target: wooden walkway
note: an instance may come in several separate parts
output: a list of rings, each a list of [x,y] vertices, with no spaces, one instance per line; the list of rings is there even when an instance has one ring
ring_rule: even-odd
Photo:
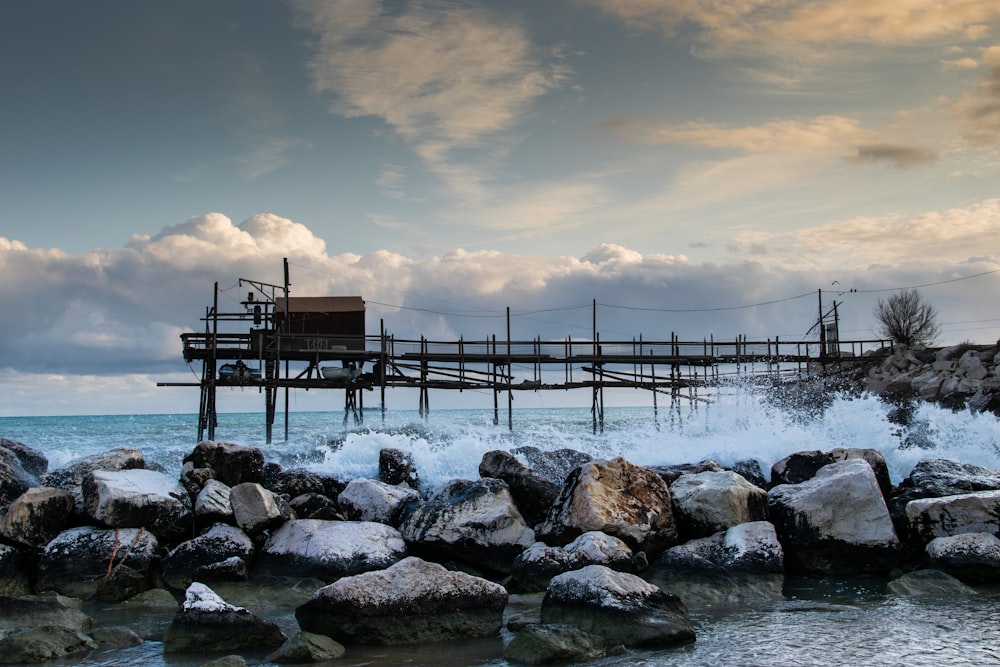
[[[508,427],[512,429],[514,392],[579,389],[590,389],[595,432],[604,426],[604,390],[618,388],[650,390],[655,408],[658,395],[669,395],[671,402],[691,397],[693,388],[719,385],[736,377],[767,382],[790,376],[801,376],[819,366],[854,359],[858,364],[877,363],[892,347],[885,340],[861,340],[833,342],[737,339],[730,341],[682,341],[673,335],[666,341],[637,339],[601,341],[599,334],[592,340],[458,340],[398,339],[384,331],[377,336],[366,336],[363,349],[355,349],[333,336],[255,332],[231,334],[209,332],[182,334],[184,360],[203,363],[200,383],[160,383],[160,386],[193,386],[202,389],[197,439],[213,439],[217,422],[215,391],[221,387],[259,387],[265,397],[267,443],[271,442],[279,394],[285,397],[285,439],[288,435],[288,394],[291,389],[337,389],[345,391],[345,418],[363,419],[364,392],[378,390],[383,415],[386,408],[386,392],[396,387],[416,388],[419,392],[419,412],[424,417],[430,412],[430,390],[475,390],[493,392],[494,422],[499,424],[501,397],[506,397]],[[241,374],[221,376],[218,369],[239,363],[249,369]],[[324,377],[323,369],[349,369],[340,372],[344,377]]]

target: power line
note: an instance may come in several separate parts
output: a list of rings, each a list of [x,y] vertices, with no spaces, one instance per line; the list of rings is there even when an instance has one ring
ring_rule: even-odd
[[[809,292],[800,295],[779,299],[763,302],[735,306],[706,308],[672,309],[645,307],[623,306],[619,305],[599,303],[600,306],[608,308],[628,310],[673,313],[709,312],[739,310],[752,308],[795,300],[810,296],[815,296],[816,292]]]
[[[940,281],[904,287],[889,288],[862,290],[852,290],[849,292],[867,294],[911,289],[915,289],[957,282],[976,278],[1000,272],[1000,268],[999,269],[983,272],[977,274]]]

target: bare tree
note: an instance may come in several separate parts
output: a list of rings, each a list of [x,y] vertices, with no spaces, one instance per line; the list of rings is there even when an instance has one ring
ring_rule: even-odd
[[[898,292],[885,300],[880,299],[873,313],[877,321],[876,329],[877,333],[897,343],[909,346],[928,345],[935,341],[940,331],[937,321],[937,310],[925,300],[915,288]]]

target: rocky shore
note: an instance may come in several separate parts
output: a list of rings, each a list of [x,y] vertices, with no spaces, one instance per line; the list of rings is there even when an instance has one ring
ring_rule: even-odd
[[[179,479],[147,465],[140,450],[118,449],[49,472],[46,457],[25,444],[0,439],[0,663],[66,662],[100,648],[161,641],[164,653],[226,656],[226,664],[241,664],[245,654],[281,664],[326,661],[366,645],[411,645],[504,635],[504,657],[525,664],[592,659],[610,653],[696,641],[687,605],[705,596],[779,595],[784,573],[875,574],[890,578],[890,590],[910,596],[1000,582],[1000,471],[943,459],[922,459],[899,485],[892,485],[883,455],[872,448],[793,452],[764,473],[753,460],[725,468],[711,461],[656,468],[637,466],[621,457],[602,461],[572,450],[548,452],[529,447],[485,454],[476,480],[455,479],[439,488],[424,488],[406,451],[381,450],[378,479],[344,479],[269,463],[259,448],[203,441],[186,456]],[[235,605],[223,593],[241,581],[299,596],[294,613],[297,629],[289,634],[252,604]],[[173,618],[161,634],[141,627],[100,627],[83,610],[85,601],[168,609]],[[512,596],[543,595],[538,614],[508,614]],[[969,349],[954,360],[947,355],[933,361],[970,379]],[[995,353],[988,374],[979,379],[978,393],[997,371]]]

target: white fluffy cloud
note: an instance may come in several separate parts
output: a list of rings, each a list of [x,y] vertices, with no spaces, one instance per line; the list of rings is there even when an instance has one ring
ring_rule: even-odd
[[[589,337],[595,300],[601,338],[668,337],[673,332],[690,339],[780,335],[787,340],[808,331],[815,308],[812,293],[833,283],[867,290],[936,282],[997,269],[1000,258],[982,256],[992,243],[1000,201],[991,199],[974,206],[901,219],[859,219],[787,234],[743,235],[733,239],[739,245],[768,247],[783,260],[746,258],[730,264],[691,264],[684,256],[652,253],[612,244],[600,245],[581,257],[512,255],[491,251],[455,250],[444,255],[415,258],[385,251],[328,256],[324,242],[304,226],[274,215],[257,215],[237,225],[220,213],[198,216],[149,238],[134,238],[125,248],[72,255],[53,249],[37,249],[0,237],[0,295],[9,313],[0,323],[0,369],[6,379],[36,377],[39,384],[56,388],[69,377],[144,377],[152,384],[159,374],[185,373],[178,334],[204,326],[199,321],[213,297],[212,282],[219,282],[221,310],[236,310],[245,290],[236,284],[240,277],[281,284],[283,256],[289,258],[293,295],[360,294],[369,302],[369,333],[375,333],[379,319],[398,337],[485,338],[505,335],[505,311],[511,308],[515,339]],[[943,317],[956,321],[985,321],[1000,293],[1000,280],[992,273],[973,285],[956,282],[940,307]],[[866,332],[874,297],[850,293],[841,314],[845,328]]]

